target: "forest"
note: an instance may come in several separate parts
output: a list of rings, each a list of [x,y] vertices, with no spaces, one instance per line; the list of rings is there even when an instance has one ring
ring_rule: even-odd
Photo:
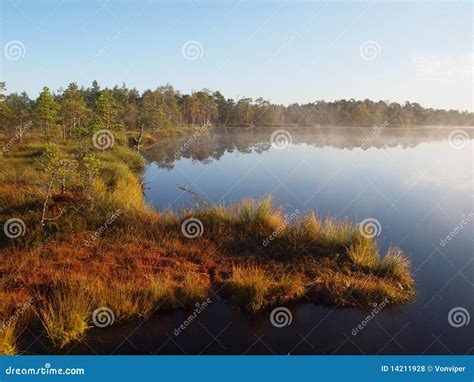
[[[24,92],[7,94],[6,84],[0,81],[0,118],[5,137],[11,136],[32,127],[42,131],[47,142],[49,136],[61,131],[63,138],[69,138],[76,134],[86,135],[99,129],[126,130],[142,129],[151,132],[167,131],[179,126],[200,125],[210,123],[214,125],[237,126],[302,125],[371,126],[384,124],[390,126],[434,125],[474,125],[474,113],[463,111],[424,108],[417,103],[406,102],[402,105],[394,102],[346,99],[329,102],[323,100],[305,104],[277,105],[261,98],[254,100],[250,98],[233,99],[224,97],[218,90],[214,92],[205,89],[187,94],[183,94],[169,85],[161,86],[141,93],[135,88],[129,89],[124,85],[111,88],[101,88],[96,80],[89,88],[79,87],[76,83],[72,83],[66,88],[53,92],[45,86],[36,99],[32,99]]]

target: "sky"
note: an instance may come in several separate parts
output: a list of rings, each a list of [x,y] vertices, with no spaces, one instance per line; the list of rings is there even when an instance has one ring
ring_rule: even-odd
[[[168,84],[185,93],[204,88],[221,91],[227,98],[260,97],[283,104],[312,102],[316,100],[363,99],[417,102],[426,107],[473,111],[473,11],[471,1],[404,1],[390,2],[382,0],[341,2],[323,1],[173,1],[43,1],[1,0],[1,33],[2,55],[0,71],[2,81],[7,81],[7,92],[24,91],[35,98],[44,85],[55,91],[73,82],[86,86],[96,79],[102,87],[124,84],[142,90]]]

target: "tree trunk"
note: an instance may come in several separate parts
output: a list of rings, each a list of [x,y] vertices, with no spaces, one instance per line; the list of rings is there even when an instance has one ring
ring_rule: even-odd
[[[54,177],[52,177],[50,182],[48,186],[46,197],[43,204],[42,211],[41,225],[44,227],[44,226],[46,219],[47,204],[51,194],[54,180]]]
[[[144,125],[142,124],[140,129],[140,133],[136,143],[136,151],[139,152],[141,144],[143,137]]]

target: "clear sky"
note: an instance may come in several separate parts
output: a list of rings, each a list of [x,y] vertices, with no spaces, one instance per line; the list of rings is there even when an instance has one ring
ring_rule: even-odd
[[[26,91],[34,98],[45,84],[55,91],[73,82],[88,86],[95,78],[103,87],[124,83],[141,90],[167,83],[184,92],[205,88],[221,91],[227,98],[263,97],[277,103],[309,102],[321,99],[330,100],[346,98],[417,102],[427,107],[473,110],[473,35],[473,14],[471,2],[398,1],[346,2],[316,1],[213,1],[201,0],[186,2],[152,1],[40,1],[1,0],[2,80],[7,82],[8,91]]]

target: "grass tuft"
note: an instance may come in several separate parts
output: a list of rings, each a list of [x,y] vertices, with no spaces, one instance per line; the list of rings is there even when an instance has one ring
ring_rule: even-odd
[[[175,295],[176,286],[170,275],[158,274],[160,275],[148,275],[147,278],[149,281],[148,294],[148,298],[152,301],[157,305],[164,308],[173,308],[177,306],[176,296]]]
[[[348,256],[352,262],[358,266],[367,268],[368,269],[372,269],[380,262],[378,249],[375,241],[374,240],[363,236],[357,233],[353,242],[349,248],[348,252]]]
[[[327,245],[339,246],[343,246],[347,247],[351,245],[354,237],[354,229],[351,223],[347,220],[339,221],[332,217],[328,217],[323,221],[322,228],[322,233],[323,239]]]
[[[405,256],[400,248],[396,247],[390,247],[386,255],[380,263],[378,263],[375,269],[376,272],[383,277],[395,280],[401,282],[405,286],[411,288],[413,285],[413,280],[411,276],[410,269],[410,264],[409,259]]]
[[[182,283],[180,284],[176,294],[177,294],[177,298],[180,304],[182,304],[187,307],[191,307],[205,299],[207,295],[208,287],[206,283],[200,278],[198,274],[191,271],[185,273],[182,277]]]
[[[89,306],[86,299],[76,292],[61,290],[55,290],[52,294],[50,301],[44,306],[39,308],[38,315],[42,323],[51,342],[55,348],[62,348],[70,343],[81,339],[88,327],[89,310]]]
[[[244,266],[234,266],[232,270],[232,276],[226,283],[226,288],[229,292],[232,301],[238,305],[242,306],[251,311],[255,312],[263,308],[267,303],[266,298],[272,284],[271,280],[263,270],[254,266],[242,267]]]
[[[16,327],[15,322],[0,332],[0,355],[14,355],[18,353],[17,344],[17,338]]]
[[[238,305],[243,307],[249,311],[256,312],[266,307],[277,303],[291,300],[295,300],[302,296],[305,290],[301,276],[284,275],[281,279],[275,279],[275,276],[270,274],[257,266],[234,266],[232,270],[232,275],[225,283],[226,290],[233,302]]]
[[[240,203],[235,205],[234,207],[236,211],[235,215],[236,223],[240,228],[244,235],[254,235],[258,237],[265,236],[270,234],[285,224],[280,210],[274,208],[271,195],[264,198],[259,198],[258,200],[248,199],[243,199]]]

